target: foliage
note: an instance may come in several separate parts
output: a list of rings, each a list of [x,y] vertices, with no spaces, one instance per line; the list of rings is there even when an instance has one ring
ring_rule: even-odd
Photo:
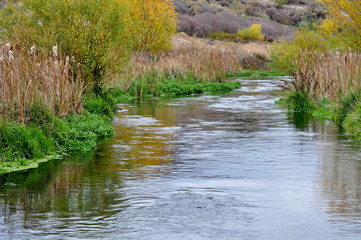
[[[10,3],[6,4],[4,9],[1,13],[1,25],[4,30],[4,37],[16,41],[20,41],[22,45],[29,48],[35,44],[40,47],[50,50],[55,46],[60,45],[63,52],[67,55],[76,57],[74,64],[81,63],[83,79],[88,83],[92,83],[95,90],[98,91],[103,85],[103,80],[119,72],[126,61],[134,39],[130,39],[129,33],[126,30],[127,19],[125,18],[129,8],[125,1],[110,0],[24,0],[20,3]]]
[[[276,44],[272,47],[270,52],[270,56],[272,60],[272,66],[283,71],[288,72],[295,72],[298,67],[298,62],[302,59],[309,59],[311,54],[318,53],[323,53],[329,50],[334,49],[342,49],[342,43],[338,41],[335,37],[320,32],[316,26],[314,26],[315,30],[312,29],[308,26],[302,26],[295,36],[292,41],[283,41],[278,44]]]
[[[172,2],[160,0],[155,1],[145,0],[127,1],[109,0],[24,0],[20,2],[9,2],[1,12],[0,17],[0,24],[3,29],[2,34],[3,39],[18,42],[23,46],[28,49],[35,44],[50,51],[56,46],[61,46],[61,50],[65,55],[74,56],[73,65],[81,64],[81,76],[87,84],[91,84],[96,93],[100,93],[108,81],[121,72],[128,61],[130,52],[135,51],[157,53],[168,50],[171,45],[171,37],[176,28],[176,16]]]
[[[262,36],[262,30],[261,32],[262,26],[258,24],[254,24],[247,29],[242,29],[237,32],[238,37],[239,36],[246,41],[257,40],[261,40],[261,42],[264,38],[263,34]]]
[[[110,137],[114,135],[114,129],[109,123],[108,119],[96,114],[87,114],[85,115],[80,115],[68,116],[65,120],[69,128],[67,141],[61,142],[60,145],[64,145],[67,152],[83,152],[88,151],[94,149],[99,141],[105,138]]]
[[[361,21],[360,9],[361,7],[361,2],[357,0],[320,0],[326,7],[329,11],[331,18],[325,21],[327,22],[323,24],[328,25],[327,31],[331,31],[337,35],[343,42],[354,49],[360,49],[361,43],[361,27],[360,29]],[[333,25],[330,29],[330,20]]]
[[[177,18],[172,1],[168,0],[132,0],[131,3],[130,17],[133,21],[132,22],[130,31],[135,43],[135,49],[139,52],[148,52],[157,54],[158,53],[169,50],[171,46],[171,42],[170,40],[176,29]]]

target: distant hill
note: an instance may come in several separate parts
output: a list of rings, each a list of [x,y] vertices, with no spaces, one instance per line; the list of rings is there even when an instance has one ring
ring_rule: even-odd
[[[189,35],[195,35],[199,37],[204,37],[213,32],[220,32],[235,33],[240,29],[245,28],[257,23],[262,25],[262,31],[264,35],[269,36],[277,40],[291,38],[294,32],[294,28],[305,22],[316,22],[325,17],[326,12],[322,4],[315,0],[174,0],[179,20],[178,31],[187,33]]]

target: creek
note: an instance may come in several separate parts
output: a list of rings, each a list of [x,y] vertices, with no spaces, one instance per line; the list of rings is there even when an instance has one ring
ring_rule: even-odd
[[[101,144],[95,152],[40,164],[39,168],[28,171],[8,174],[0,177],[0,239],[246,239],[361,239],[361,153],[359,143],[351,140],[333,124],[326,120],[316,119],[306,114],[291,114],[275,104],[281,93],[277,86],[284,77],[263,79],[242,79],[242,89],[225,94],[163,99],[152,99],[123,105],[124,111],[118,112],[113,122],[116,133],[114,138]]]

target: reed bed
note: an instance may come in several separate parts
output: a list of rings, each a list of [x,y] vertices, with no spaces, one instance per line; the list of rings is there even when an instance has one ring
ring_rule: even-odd
[[[313,96],[321,96],[326,97],[332,100],[336,100],[340,96],[346,96],[352,91],[360,90],[361,84],[361,55],[350,51],[348,52],[342,53],[335,51],[337,52],[326,52],[321,54],[316,52],[308,53],[303,56],[301,56],[293,63],[297,65],[298,70],[294,75],[295,80],[293,83],[294,89],[308,95],[313,94]]]
[[[78,113],[82,111],[82,106],[81,97],[86,87],[81,80],[81,70],[79,65],[76,71],[71,67],[71,61],[75,61],[68,57],[64,57],[58,54],[57,46],[53,47],[53,52],[49,53],[36,49],[34,45],[31,49],[24,49],[18,46],[12,46],[8,43],[0,47],[0,115],[2,119],[10,119],[24,124],[31,118],[32,110],[35,105],[39,105],[49,111],[56,116],[62,116],[74,111]]]
[[[246,49],[243,45],[235,43],[228,43],[216,41],[207,44],[207,40],[188,37],[182,37],[178,36],[174,38],[174,47],[166,54],[156,57],[146,54],[141,54],[135,55],[129,66],[122,77],[126,86],[129,86],[135,79],[143,78],[152,74],[156,76],[166,77],[168,79],[186,79],[190,75],[198,81],[217,82],[225,81],[227,73],[238,73],[246,67],[257,68],[264,66],[264,59],[260,59],[254,56],[255,52]],[[266,51],[258,50],[257,55]],[[264,46],[260,44],[259,47],[264,49]]]

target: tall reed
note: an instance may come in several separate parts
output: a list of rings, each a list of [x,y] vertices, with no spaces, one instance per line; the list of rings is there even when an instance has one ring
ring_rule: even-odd
[[[81,97],[86,87],[81,80],[80,66],[76,69],[71,68],[71,59],[60,55],[56,46],[53,48],[53,53],[48,53],[39,49],[34,46],[30,49],[25,49],[18,46],[12,46],[8,43],[0,47],[0,118],[14,120],[23,124],[31,118],[33,105],[40,105],[50,112],[54,115],[61,116],[65,115],[73,111],[78,112],[82,112],[82,106]]]
[[[348,94],[352,91],[358,90],[361,86],[361,54],[350,51],[343,53],[336,51],[320,53],[315,52],[311,53],[307,53],[307,58],[303,56],[299,56],[293,63],[297,66],[297,70],[294,74],[295,80],[293,83],[295,90],[309,95],[312,94],[315,96],[326,97],[333,100],[337,99],[339,95],[343,96]]]

